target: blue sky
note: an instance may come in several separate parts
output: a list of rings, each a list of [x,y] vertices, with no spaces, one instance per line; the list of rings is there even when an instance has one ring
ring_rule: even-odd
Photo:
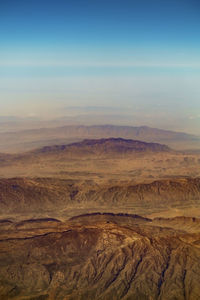
[[[183,124],[184,120],[195,120],[195,126],[200,125],[200,2],[196,0],[170,0],[110,1],[83,0],[33,1],[9,0],[0,2],[0,109],[2,115],[10,114],[25,115],[55,113],[62,114],[62,108],[68,106],[106,106],[126,107],[130,110],[134,111],[142,109],[143,113],[149,114],[153,120],[159,112],[169,118],[169,123],[173,121],[177,124],[177,117]]]

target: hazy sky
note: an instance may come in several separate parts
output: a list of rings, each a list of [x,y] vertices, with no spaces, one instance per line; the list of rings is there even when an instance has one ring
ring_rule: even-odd
[[[8,0],[0,2],[0,115],[22,115],[67,114],[67,110],[62,109],[68,106],[115,106],[145,117],[156,120],[158,115],[181,128],[192,122],[195,132],[200,127],[200,0],[140,0],[136,1],[120,0],[78,0],[59,0],[55,1],[37,0]]]

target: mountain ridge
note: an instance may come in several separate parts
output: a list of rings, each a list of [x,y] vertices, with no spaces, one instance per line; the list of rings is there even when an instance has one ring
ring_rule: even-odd
[[[200,178],[185,178],[169,179],[152,181],[148,183],[132,184],[134,183],[108,184],[95,184],[94,182],[50,178],[11,178],[9,179],[0,179],[0,209],[3,214],[28,214],[33,213],[37,215],[47,212],[51,212],[51,216],[57,218],[61,212],[61,215],[70,214],[70,210],[79,211],[81,207],[83,211],[88,211],[102,209],[106,207],[109,211],[112,207],[119,211],[123,206],[125,213],[141,214],[141,210],[146,215],[159,211],[164,211],[176,208],[180,210],[192,207],[196,208],[196,213],[198,216],[200,207],[199,203],[200,191]],[[55,212],[55,206],[57,209]]]

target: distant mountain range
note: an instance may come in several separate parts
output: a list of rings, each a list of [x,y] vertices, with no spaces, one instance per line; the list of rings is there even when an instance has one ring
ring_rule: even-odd
[[[105,125],[87,126],[79,125],[81,126],[74,125],[67,126],[48,128],[44,128],[0,133],[0,152],[18,152],[32,150],[40,147],[47,146],[67,144],[80,141],[84,139],[94,139],[111,138],[109,137],[130,139],[153,143],[158,143],[165,144],[175,149],[200,149],[200,137],[180,132],[169,131],[145,126],[138,127],[126,126]]]

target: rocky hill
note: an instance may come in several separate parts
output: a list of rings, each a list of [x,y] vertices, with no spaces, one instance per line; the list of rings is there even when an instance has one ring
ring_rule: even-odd
[[[162,226],[154,224],[154,220],[145,219],[137,216],[106,214],[95,214],[90,216],[81,216],[64,223],[52,221],[53,226],[41,228],[38,221],[38,228],[20,228],[18,224],[13,223],[12,228],[8,229],[5,238],[1,229],[0,238],[0,296],[1,300],[16,299],[79,300],[84,299],[115,300],[119,299],[134,300],[170,300],[179,299],[198,300],[200,296],[199,280],[200,274],[200,230],[190,234],[183,228],[178,230],[166,225]],[[17,237],[15,229],[18,225]]]

